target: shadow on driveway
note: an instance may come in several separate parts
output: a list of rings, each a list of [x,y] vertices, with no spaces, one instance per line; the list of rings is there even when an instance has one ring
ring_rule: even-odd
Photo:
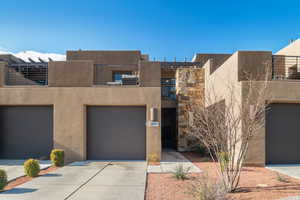
[[[43,175],[39,177],[60,177],[63,175],[61,174],[45,174]]]
[[[37,189],[25,188],[15,188],[10,190],[9,190],[2,193],[3,194],[20,194],[31,193],[37,191]]]

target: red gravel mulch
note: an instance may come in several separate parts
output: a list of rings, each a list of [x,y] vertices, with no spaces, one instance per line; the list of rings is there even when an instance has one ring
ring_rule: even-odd
[[[238,192],[229,194],[230,197],[237,200],[274,200],[285,197],[300,195],[300,180],[280,174],[289,182],[282,182],[278,180],[278,173],[263,167],[245,167],[242,172]],[[193,199],[189,191],[190,186],[195,180],[201,176],[201,174],[190,174],[190,179],[184,181],[176,180],[173,176],[173,174],[155,174],[153,173],[148,175],[146,197],[147,200],[188,200]],[[207,158],[202,158],[195,153],[189,152],[182,154],[190,160],[208,175],[209,179],[216,180],[218,177],[216,171],[216,165],[212,162],[207,160]],[[266,187],[258,187],[259,184],[262,184]]]
[[[160,162],[149,162],[148,165],[152,165],[156,166],[160,165]]]
[[[3,191],[6,191],[14,188],[20,185],[32,180],[33,178],[27,176],[23,176],[21,177],[20,177],[14,180],[9,182],[7,186],[5,187]],[[59,168],[57,167],[51,166],[51,167],[44,169],[40,171],[39,176],[43,175],[56,170],[57,169]]]

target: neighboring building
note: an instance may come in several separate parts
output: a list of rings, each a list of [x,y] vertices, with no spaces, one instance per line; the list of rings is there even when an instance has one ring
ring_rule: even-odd
[[[0,158],[10,158],[47,157],[52,148],[61,148],[65,150],[67,161],[91,159],[132,160],[145,160],[149,154],[157,154],[160,158],[161,150],[161,136],[160,126],[150,121],[161,122],[160,113],[161,109],[160,64],[156,62],[143,61],[144,56],[138,51],[68,51],[66,61],[51,62],[47,63],[43,61],[27,63],[10,55],[1,55],[0,74],[0,125]]]
[[[266,113],[265,122],[265,126],[261,131],[250,143],[249,150],[246,159],[246,164],[251,165],[281,164],[300,163],[299,143],[300,137],[298,126],[300,113],[300,79],[299,72],[300,67],[298,59],[300,59],[300,40],[297,40],[281,50],[274,55],[268,51],[239,51],[230,56],[224,63],[216,67],[212,60],[206,62],[203,68],[205,72],[205,89],[207,94],[210,86],[213,86],[214,92],[223,97],[214,103],[224,100],[229,99],[231,90],[226,88],[226,84],[232,84],[233,83],[237,99],[244,109],[250,109],[250,105],[243,104],[246,93],[248,81],[245,76],[245,72],[253,77],[258,77],[256,84],[260,84],[264,73],[267,71],[271,72],[268,85],[268,92],[272,96],[265,100],[270,102],[269,108]]]
[[[92,159],[101,160],[145,160],[154,154],[160,159],[162,148],[170,148],[182,151],[192,150],[195,145],[195,140],[189,135],[193,122],[193,112],[191,105],[204,101],[209,85],[213,85],[217,92],[226,99],[228,92],[224,87],[224,81],[230,81],[235,84],[240,101],[243,101],[247,81],[243,75],[244,71],[261,75],[267,66],[272,72],[269,89],[272,94],[271,110],[266,117],[266,128],[251,142],[247,159],[247,164],[262,165],[270,163],[300,163],[300,158],[297,142],[300,137],[297,126],[297,120],[300,115],[300,90],[298,56],[300,56],[300,42],[296,41],[273,56],[271,52],[251,51],[239,51],[232,54],[197,54],[191,62],[155,62],[149,61],[149,56],[137,51],[68,51],[66,55],[66,61],[58,61],[30,60],[26,62],[11,55],[0,55],[0,158],[46,158],[52,148],[61,148],[65,150],[67,161]]]

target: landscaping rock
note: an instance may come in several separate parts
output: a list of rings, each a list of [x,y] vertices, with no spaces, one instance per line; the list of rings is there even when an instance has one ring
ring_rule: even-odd
[[[258,184],[257,187],[268,187],[268,185],[266,184]]]

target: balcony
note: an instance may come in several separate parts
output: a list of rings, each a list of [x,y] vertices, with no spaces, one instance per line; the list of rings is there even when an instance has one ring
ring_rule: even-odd
[[[291,56],[277,55],[273,55],[272,58],[272,79],[275,80],[300,80],[300,56]]]
[[[9,65],[6,69],[5,84],[10,86],[19,85],[34,85],[43,86],[48,85],[48,67],[47,63],[24,63],[20,64],[13,64]]]
[[[131,85],[135,86],[139,85],[140,81],[139,80],[139,73],[138,66],[134,65],[126,65],[128,66],[120,65],[95,65],[95,69],[94,82],[95,85],[118,86],[127,85]]]
[[[157,87],[160,87],[160,64],[155,62],[143,62],[139,65],[117,65],[119,66],[111,65],[96,65],[91,61],[87,60],[87,61],[74,60],[71,61],[39,62],[33,62],[29,63],[25,62],[19,63],[0,63],[0,86],[37,86],[60,87],[86,87],[103,86],[107,87],[114,86]]]

